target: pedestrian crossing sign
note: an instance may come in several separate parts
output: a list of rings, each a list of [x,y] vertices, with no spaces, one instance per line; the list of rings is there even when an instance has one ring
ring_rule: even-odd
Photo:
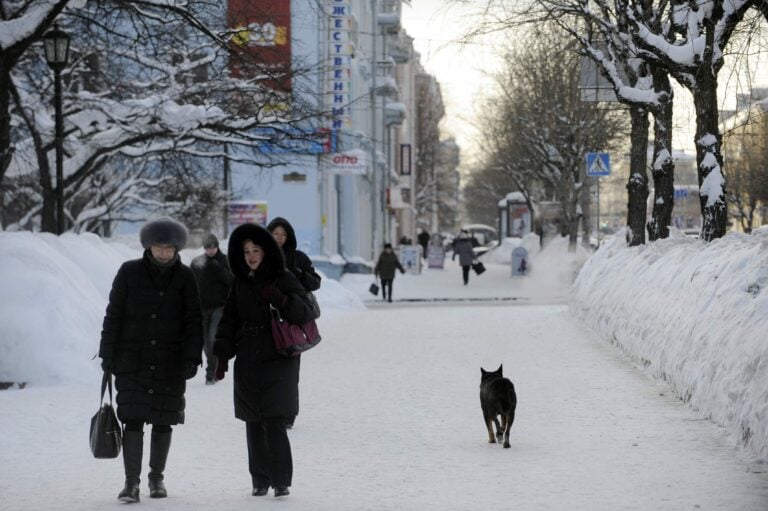
[[[586,176],[608,176],[611,174],[610,163],[610,157],[609,153],[586,153]]]

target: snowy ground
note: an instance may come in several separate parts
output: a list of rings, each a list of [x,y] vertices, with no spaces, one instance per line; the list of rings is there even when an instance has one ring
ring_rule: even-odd
[[[291,496],[284,500],[250,497],[243,424],[232,417],[231,377],[210,388],[199,375],[188,387],[187,424],[176,428],[166,475],[170,496],[162,502],[148,499],[144,480],[142,506],[170,510],[194,509],[239,510],[243,508],[313,510],[458,510],[481,509],[553,510],[663,510],[708,509],[764,511],[768,508],[768,476],[765,465],[750,464],[732,435],[677,399],[670,388],[574,318],[564,304],[568,286],[556,284],[568,275],[579,258],[549,255],[544,251],[529,280],[509,278],[508,267],[488,263],[488,272],[463,287],[458,266],[395,279],[395,299],[454,298],[453,302],[404,301],[375,305],[367,291],[371,276],[345,276],[341,285],[327,281],[320,299],[325,311],[319,323],[325,341],[302,359],[301,412],[290,435],[294,454],[294,483]],[[42,345],[55,364],[35,366],[40,370],[64,364],[80,367],[80,378],[62,370],[53,377],[27,372],[27,388],[0,392],[0,510],[64,509],[77,511],[115,508],[123,477],[121,460],[93,460],[87,447],[88,422],[97,407],[98,362],[74,360],[92,353],[98,341],[98,320],[82,317],[80,337],[89,348],[74,348],[76,340],[66,339],[65,349],[52,342]],[[480,366],[494,370],[501,362],[518,389],[519,405],[509,450],[487,442],[478,401]],[[0,237],[0,282],[9,283],[27,260],[40,267],[46,260],[33,239]],[[23,353],[17,344],[10,346],[6,323],[0,323],[0,377],[9,374],[8,354]],[[38,301],[45,314],[36,322],[60,327],[59,310]],[[47,297],[58,308],[77,307],[86,316],[88,308],[63,295]],[[15,244],[16,251],[31,246],[9,265],[2,247]],[[77,295],[96,300],[103,284],[94,284],[93,295],[83,283]],[[93,240],[88,258],[95,261],[99,252],[118,257]],[[459,301],[460,299],[512,297],[516,300]],[[363,310],[353,294],[369,299],[369,310]],[[48,248],[60,249],[61,241],[48,239]],[[10,303],[7,295],[0,295],[3,308]],[[34,285],[36,275],[25,277]]]

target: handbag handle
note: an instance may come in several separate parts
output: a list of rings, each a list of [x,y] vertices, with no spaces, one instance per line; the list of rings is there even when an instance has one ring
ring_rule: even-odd
[[[104,370],[101,388],[100,405],[103,401],[104,395],[107,388],[109,389],[109,393],[110,405],[112,405],[113,399],[112,381],[111,374],[105,371]]]

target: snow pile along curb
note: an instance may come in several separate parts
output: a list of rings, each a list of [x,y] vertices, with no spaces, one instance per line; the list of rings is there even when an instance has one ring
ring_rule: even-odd
[[[762,229],[751,235],[733,233],[707,244],[687,237],[675,229],[668,239],[637,247],[627,248],[624,230],[607,241],[583,267],[572,289],[570,307],[572,313],[651,370],[654,375],[668,381],[680,397],[707,416],[733,433],[750,455],[758,461],[768,462],[768,312],[768,229]]]

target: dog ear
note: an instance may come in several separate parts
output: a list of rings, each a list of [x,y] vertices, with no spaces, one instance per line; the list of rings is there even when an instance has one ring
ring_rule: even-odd
[[[497,372],[501,375],[503,375],[503,364],[501,364],[497,370],[496,372]]]
[[[481,366],[481,375],[482,375],[486,374],[486,372]]]

